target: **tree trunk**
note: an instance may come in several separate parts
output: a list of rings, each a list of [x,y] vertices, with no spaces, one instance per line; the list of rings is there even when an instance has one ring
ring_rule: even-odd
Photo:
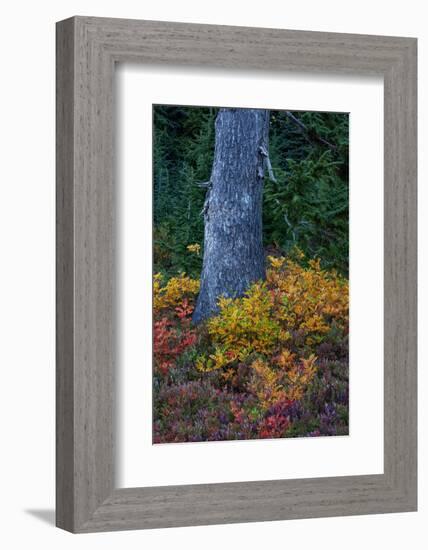
[[[262,237],[262,201],[264,170],[267,161],[269,121],[269,111],[258,109],[226,109],[219,110],[215,125],[215,149],[212,173],[204,207],[204,252],[200,291],[192,320],[197,323],[214,314],[218,309],[217,303],[220,296],[235,297],[244,294],[250,284],[265,277],[265,270]]]

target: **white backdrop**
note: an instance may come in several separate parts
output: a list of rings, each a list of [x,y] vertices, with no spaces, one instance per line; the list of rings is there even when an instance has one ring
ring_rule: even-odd
[[[163,0],[142,3],[130,0],[70,0],[66,3],[50,0],[35,2],[16,0],[2,6],[2,41],[1,132],[2,141],[0,218],[1,258],[1,328],[0,363],[4,374],[0,404],[2,485],[0,542],[4,548],[36,547],[45,549],[150,548],[211,548],[240,546],[247,549],[273,545],[296,547],[303,550],[315,548],[351,549],[386,547],[392,550],[425,547],[428,512],[426,501],[428,494],[426,468],[420,470],[420,509],[418,513],[251,524],[73,536],[52,527],[54,499],[54,76],[54,22],[74,14],[154,19],[345,32],[418,36],[420,56],[420,197],[421,213],[427,209],[428,190],[422,184],[428,177],[426,159],[428,110],[427,51],[428,35],[422,1],[412,0],[405,2],[360,0],[356,2],[304,0],[291,3],[251,0],[218,0],[214,2]],[[428,401],[420,399],[420,464],[426,464],[428,457],[426,420],[428,416]],[[421,281],[428,279],[425,233],[428,228],[426,216],[420,216]],[[426,287],[421,287],[421,338],[428,331]],[[420,369],[420,397],[426,394],[428,377],[425,369]],[[420,364],[427,364],[428,354],[421,345]]]
[[[202,74],[196,70],[137,66],[133,64],[120,67],[116,72],[118,97],[117,103],[118,193],[120,206],[118,216],[119,236],[118,281],[119,320],[118,373],[120,391],[118,397],[119,466],[117,474],[117,485],[126,487],[189,484],[383,473],[383,83],[381,78],[328,75],[287,74],[283,75],[228,72],[205,70]],[[152,176],[152,103],[254,107],[278,109],[333,111],[349,112],[350,121],[350,436],[184,444],[152,445],[152,329],[151,325],[152,263],[152,238],[149,221],[152,216],[151,186]]]

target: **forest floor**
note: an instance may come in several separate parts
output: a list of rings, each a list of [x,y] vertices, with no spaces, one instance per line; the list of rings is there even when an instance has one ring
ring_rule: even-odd
[[[307,260],[300,252],[289,257],[269,256],[266,281],[254,283],[243,298],[220,298],[218,314],[204,323],[194,326],[191,318],[200,282],[183,274],[167,279],[156,273],[154,279],[154,363],[153,386],[153,443],[344,435],[348,435],[348,327],[348,280],[333,270],[322,270],[318,260]]]

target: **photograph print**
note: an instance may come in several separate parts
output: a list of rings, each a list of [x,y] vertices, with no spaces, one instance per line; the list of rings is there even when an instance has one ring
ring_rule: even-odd
[[[153,444],[334,436],[349,435],[349,283],[349,113],[160,105],[153,105]]]

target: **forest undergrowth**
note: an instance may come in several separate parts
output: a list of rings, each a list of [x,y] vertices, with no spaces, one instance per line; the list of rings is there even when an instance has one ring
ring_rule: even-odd
[[[254,283],[243,297],[233,299],[220,297],[218,314],[194,327],[191,318],[200,281],[183,274],[168,278],[159,273],[154,276],[154,318],[153,443],[344,435],[348,433],[348,280],[335,269],[322,269],[319,260],[307,260],[301,250],[295,249],[289,256],[271,255],[267,257],[267,280]],[[199,247],[189,246],[188,254],[200,254]]]

